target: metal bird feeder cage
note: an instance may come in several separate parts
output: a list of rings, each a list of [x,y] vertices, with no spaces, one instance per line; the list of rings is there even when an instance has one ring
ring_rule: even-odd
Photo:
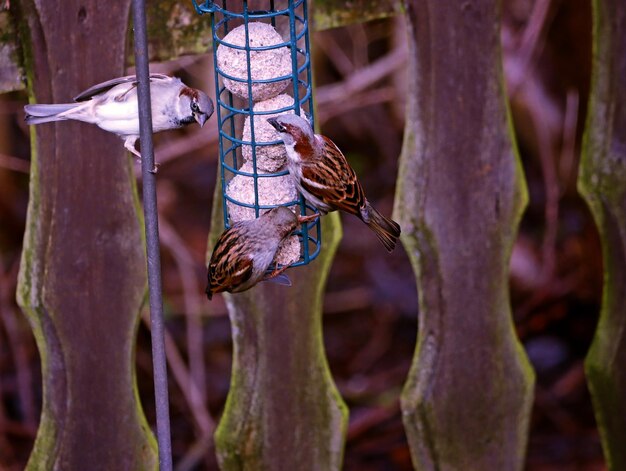
[[[297,191],[286,167],[286,151],[282,142],[266,120],[279,114],[294,113],[305,117],[314,126],[307,0],[229,0],[193,2],[198,14],[210,13],[213,39],[217,112],[224,224],[227,229],[236,221],[256,217],[275,206],[288,206],[302,216],[318,213]],[[303,223],[294,234],[299,238],[292,245],[291,259],[286,263],[276,258],[278,265],[298,266],[307,264],[319,254],[321,247],[321,225],[319,218],[313,222]]]

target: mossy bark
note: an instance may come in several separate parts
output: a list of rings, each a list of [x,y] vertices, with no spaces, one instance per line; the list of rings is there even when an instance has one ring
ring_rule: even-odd
[[[626,6],[622,0],[594,0],[593,74],[588,118],[583,146],[579,188],[589,205],[597,223],[602,240],[605,273],[602,311],[594,340],[586,360],[586,370],[596,416],[609,469],[618,470],[626,469],[626,376],[626,243]]]
[[[20,65],[15,28],[8,11],[0,11],[0,93],[22,89],[24,85],[24,80],[21,69],[18,64]]]
[[[341,235],[338,214],[332,214],[322,219],[323,249],[319,256],[307,266],[291,269],[286,272],[294,286],[288,287],[265,281],[246,292],[226,295],[232,331],[234,356],[230,389],[224,413],[215,436],[216,447],[221,469],[227,471],[241,470],[258,471],[307,470],[332,471],[341,469],[347,421],[347,409],[333,383],[324,354],[321,319],[323,292],[328,271]],[[223,228],[221,186],[217,184],[209,245],[210,251]]]
[[[311,2],[313,5],[313,24],[314,30],[321,30],[343,26],[355,23],[359,23],[387,17],[402,11],[402,2],[399,0],[345,0],[340,1],[334,0],[316,0]]]
[[[157,465],[155,442],[138,401],[134,368],[134,346],[139,312],[146,290],[144,249],[131,164],[119,139],[91,125],[67,121],[56,124],[44,124],[32,128],[32,159],[29,206],[17,297],[32,326],[41,355],[43,380],[43,407],[40,426],[27,469],[36,470],[66,469],[115,470],[155,469]],[[111,4],[90,0],[39,1],[23,0],[11,5],[16,9],[31,101],[40,103],[67,102],[79,91],[93,84],[123,73],[129,0]]]
[[[197,15],[191,1],[167,0],[154,0],[146,3],[149,41],[149,53],[151,61],[167,61],[186,54],[202,54],[210,51],[212,40],[209,15]],[[309,0],[313,9],[312,30],[321,30],[390,16],[401,11],[401,0],[371,0],[345,1],[327,0],[314,2]],[[16,38],[10,34],[2,34],[0,27],[0,93],[24,88],[20,65],[14,53],[17,48]],[[0,26],[9,20],[7,12],[0,11]],[[286,1],[275,3],[284,9]],[[127,38],[128,44],[132,44],[132,37],[129,33]],[[10,25],[5,30],[10,32]],[[132,57],[128,58],[132,63]]]
[[[394,213],[403,230],[402,240],[416,271],[420,305],[418,340],[414,361],[400,401],[415,469],[448,471],[521,470],[523,466],[535,377],[513,329],[508,291],[508,263],[518,224],[527,199],[520,163],[515,151],[504,91],[499,40],[500,4],[498,0],[476,0],[456,3],[426,0],[406,2],[409,49],[409,90],[407,98],[407,118]]]

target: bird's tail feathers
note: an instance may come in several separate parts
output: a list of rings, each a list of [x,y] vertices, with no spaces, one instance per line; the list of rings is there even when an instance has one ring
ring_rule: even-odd
[[[366,207],[370,219],[365,221],[368,226],[373,230],[378,238],[389,252],[393,251],[397,242],[397,240],[401,233],[401,228],[396,222],[387,218],[381,214],[367,202]]]
[[[67,119],[62,116],[57,116],[60,114],[73,109],[82,104],[80,103],[70,103],[68,104],[36,104],[26,105],[24,108],[26,115],[25,120],[27,124],[38,124]]]

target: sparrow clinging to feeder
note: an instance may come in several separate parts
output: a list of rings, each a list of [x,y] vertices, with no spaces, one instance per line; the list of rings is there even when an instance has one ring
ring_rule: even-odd
[[[336,210],[341,210],[356,216],[371,228],[389,252],[393,250],[401,231],[400,226],[395,222],[381,215],[368,201],[354,171],[342,153],[331,140],[323,136],[314,134],[312,127],[306,120],[294,114],[286,114],[273,118],[269,118],[268,122],[279,132],[287,151],[287,164],[289,172],[295,180],[298,189],[308,201],[323,214]]]
[[[137,83],[137,76],[127,76],[110,80],[93,86],[74,98],[75,103],[61,104],[32,104],[24,106],[27,124],[38,124],[66,120],[75,120],[95,124],[105,130],[116,134],[124,139],[124,147],[141,159],[140,153],[134,148],[140,133],[139,128]],[[150,74],[150,92],[152,112],[152,123],[154,132],[178,128],[196,122],[202,127],[214,112],[214,106],[209,97],[202,91],[188,87],[180,79],[161,74]]]
[[[239,292],[247,290],[261,281],[273,279],[280,275],[288,267],[284,266],[268,274],[266,271],[271,264],[281,243],[289,237],[299,223],[307,222],[317,218],[318,214],[301,217],[297,216],[288,208],[280,206],[267,211],[258,218],[236,222],[220,236],[214,248],[208,267],[208,285],[206,289],[206,293],[209,300],[217,292]]]

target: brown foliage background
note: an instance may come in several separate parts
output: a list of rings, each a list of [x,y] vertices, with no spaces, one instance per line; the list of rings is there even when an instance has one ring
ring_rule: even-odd
[[[596,230],[587,208],[576,191],[577,169],[590,80],[591,4],[582,0],[534,2],[530,0],[506,0],[502,29],[504,69],[519,148],[527,180],[530,200],[511,259],[511,294],[518,333],[538,374],[527,464],[527,470],[605,470],[582,363],[593,334],[599,310],[602,281],[601,254]],[[206,243],[217,165],[217,137],[213,119],[203,130],[193,128],[156,135],[156,157],[161,164],[158,185],[169,366],[174,460],[179,469],[216,469],[210,436],[221,413],[228,390],[231,355],[230,326],[221,296],[209,303],[204,296]],[[330,274],[324,304],[324,339],[331,370],[351,412],[344,466],[346,470],[412,470],[399,412],[398,398],[412,358],[417,328],[417,296],[413,273],[401,246],[390,256],[356,218],[343,217],[344,235]],[[387,215],[391,212],[398,158],[402,143],[404,97],[406,86],[406,44],[401,17],[314,34],[317,116],[322,131],[343,149],[375,205]],[[39,359],[29,326],[15,304],[14,295],[28,198],[29,142],[22,109],[27,97],[22,93],[0,94],[0,470],[22,470],[34,441],[40,408],[41,386]],[[153,70],[173,74],[213,95],[212,57],[208,55],[154,65]],[[137,366],[140,394],[149,419],[154,424],[149,333],[143,323],[138,334]],[[191,378],[200,386],[194,391],[185,386]]]

